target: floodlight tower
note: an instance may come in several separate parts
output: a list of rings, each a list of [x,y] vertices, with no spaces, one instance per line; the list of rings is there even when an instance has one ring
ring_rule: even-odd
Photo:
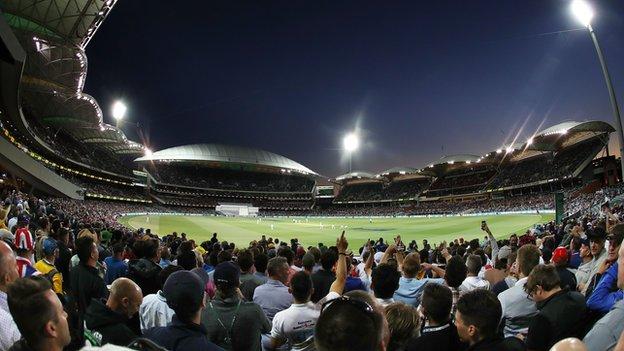
[[[356,133],[352,132],[348,134],[343,138],[343,144],[344,150],[348,153],[349,159],[349,173],[353,172],[352,171],[352,154],[358,149],[359,145],[359,139]]]
[[[596,34],[591,25],[591,21],[594,15],[593,9],[583,0],[574,0],[570,7],[572,14],[576,17],[579,22],[587,28],[597,53],[598,58],[600,62],[605,81],[610,97],[611,104],[615,121],[615,126],[618,137],[620,154],[620,159],[622,176],[624,177],[624,162],[622,162],[622,157],[624,157],[624,135],[622,129],[621,118],[619,109],[609,73],[603,55],[601,48],[599,45]]]
[[[124,118],[127,111],[127,107],[124,102],[123,102],[119,100],[112,105],[112,116],[117,122],[118,123]]]

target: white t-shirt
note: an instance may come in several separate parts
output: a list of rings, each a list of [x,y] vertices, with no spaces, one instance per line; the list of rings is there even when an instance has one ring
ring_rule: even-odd
[[[291,350],[296,351],[311,351],[315,350],[314,341],[314,331],[316,323],[320,315],[322,304],[327,301],[337,298],[341,295],[331,291],[327,296],[322,299],[316,304],[309,302],[302,304],[293,304],[288,308],[275,314],[272,323],[271,337],[280,340],[288,340],[292,346]]]

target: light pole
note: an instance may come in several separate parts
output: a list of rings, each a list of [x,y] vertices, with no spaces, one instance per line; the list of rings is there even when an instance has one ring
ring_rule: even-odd
[[[592,9],[585,1],[579,0],[574,0],[571,5],[571,10],[573,14],[588,30],[591,37],[597,53],[610,97],[610,100],[615,120],[615,126],[618,137],[620,154],[620,159],[622,176],[624,177],[624,162],[622,162],[622,157],[624,157],[624,135],[622,130],[622,126],[620,113],[610,76],[604,59],[603,54],[598,42],[597,37],[591,25],[591,21],[594,14]]]
[[[354,134],[353,132],[348,134],[343,138],[343,146],[349,157],[349,173],[353,172],[352,171],[352,155],[355,150],[359,147],[359,139],[355,132]]]

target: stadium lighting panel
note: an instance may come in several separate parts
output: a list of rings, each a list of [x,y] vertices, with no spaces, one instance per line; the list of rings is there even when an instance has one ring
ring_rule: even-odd
[[[570,9],[572,13],[583,26],[589,27],[594,14],[593,9],[589,6],[587,2],[580,0],[576,0],[572,2]]]
[[[496,152],[498,154],[502,153],[502,149],[497,149]]]
[[[117,101],[113,104],[112,109],[112,115],[114,119],[118,121],[124,118],[127,110],[127,106],[121,101]]]
[[[528,139],[526,143],[527,145],[528,146],[533,144],[533,139],[532,137]]]
[[[343,146],[346,151],[351,152],[356,151],[359,146],[359,141],[358,136],[354,133],[349,133],[344,137],[343,142]]]
[[[506,148],[506,153],[510,153],[514,151],[514,150],[511,146]]]

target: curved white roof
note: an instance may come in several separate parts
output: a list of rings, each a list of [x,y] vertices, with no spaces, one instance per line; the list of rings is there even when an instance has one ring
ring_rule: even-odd
[[[268,151],[244,147],[219,144],[192,144],[190,145],[178,146],[154,152],[150,155],[148,155],[135,159],[135,162],[150,161],[205,161],[231,163],[248,164],[273,167],[289,170],[293,170],[302,173],[316,175],[317,173],[302,165],[288,158]]]
[[[455,155],[450,155],[444,156],[440,159],[430,164],[436,165],[441,164],[451,164],[464,162],[465,163],[471,163],[479,161],[481,158],[480,156],[469,154],[459,154]]]
[[[417,173],[420,171],[418,169],[410,167],[394,167],[389,169],[388,169],[381,172],[377,175],[401,174],[412,174]]]
[[[375,175],[371,173],[363,171],[352,171],[354,172],[347,173],[339,176],[334,179],[338,181],[344,180],[357,178],[355,179],[375,179]]]

